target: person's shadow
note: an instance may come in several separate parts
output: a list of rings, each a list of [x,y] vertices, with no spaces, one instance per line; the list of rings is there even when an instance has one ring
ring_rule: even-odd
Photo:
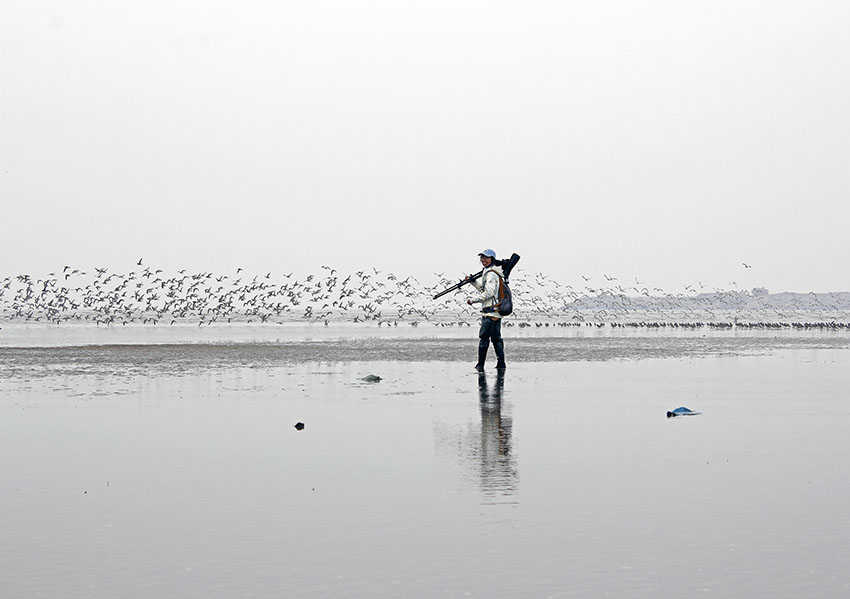
[[[479,373],[478,382],[481,420],[480,461],[482,491],[489,497],[513,495],[517,488],[518,473],[512,453],[512,419],[508,411],[503,409],[503,402],[505,375],[505,370],[497,370],[496,381],[491,387],[484,372]]]

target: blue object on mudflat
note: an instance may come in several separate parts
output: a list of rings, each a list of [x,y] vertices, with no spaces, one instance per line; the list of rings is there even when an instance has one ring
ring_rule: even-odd
[[[702,413],[691,410],[686,407],[680,407],[671,411],[667,411],[667,418],[686,415],[698,415]]]

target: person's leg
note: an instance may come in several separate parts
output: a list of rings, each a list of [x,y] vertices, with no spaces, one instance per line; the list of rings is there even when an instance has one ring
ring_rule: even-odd
[[[491,338],[497,358],[497,363],[496,367],[503,370],[506,366],[505,362],[504,345],[500,330],[501,328],[501,319],[493,320],[493,325],[491,329]]]
[[[483,370],[490,342],[491,319],[483,316],[479,332],[478,361],[475,367],[479,371]]]

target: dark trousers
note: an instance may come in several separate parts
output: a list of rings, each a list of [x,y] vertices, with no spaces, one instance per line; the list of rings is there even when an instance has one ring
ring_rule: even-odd
[[[501,335],[501,319],[493,319],[486,316],[482,318],[479,334],[479,342],[478,365],[483,366],[491,341],[497,357],[497,365],[505,365],[504,348],[504,344]]]

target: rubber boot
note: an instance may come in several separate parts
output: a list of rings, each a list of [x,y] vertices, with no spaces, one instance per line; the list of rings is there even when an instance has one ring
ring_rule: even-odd
[[[494,349],[497,357],[497,361],[496,368],[502,370],[506,368],[505,358],[504,351],[504,344],[503,340],[499,340],[498,342],[494,342]]]
[[[478,352],[478,361],[475,366],[475,370],[482,372],[484,371],[484,366],[488,350],[489,349],[488,344],[486,345],[480,342]]]

